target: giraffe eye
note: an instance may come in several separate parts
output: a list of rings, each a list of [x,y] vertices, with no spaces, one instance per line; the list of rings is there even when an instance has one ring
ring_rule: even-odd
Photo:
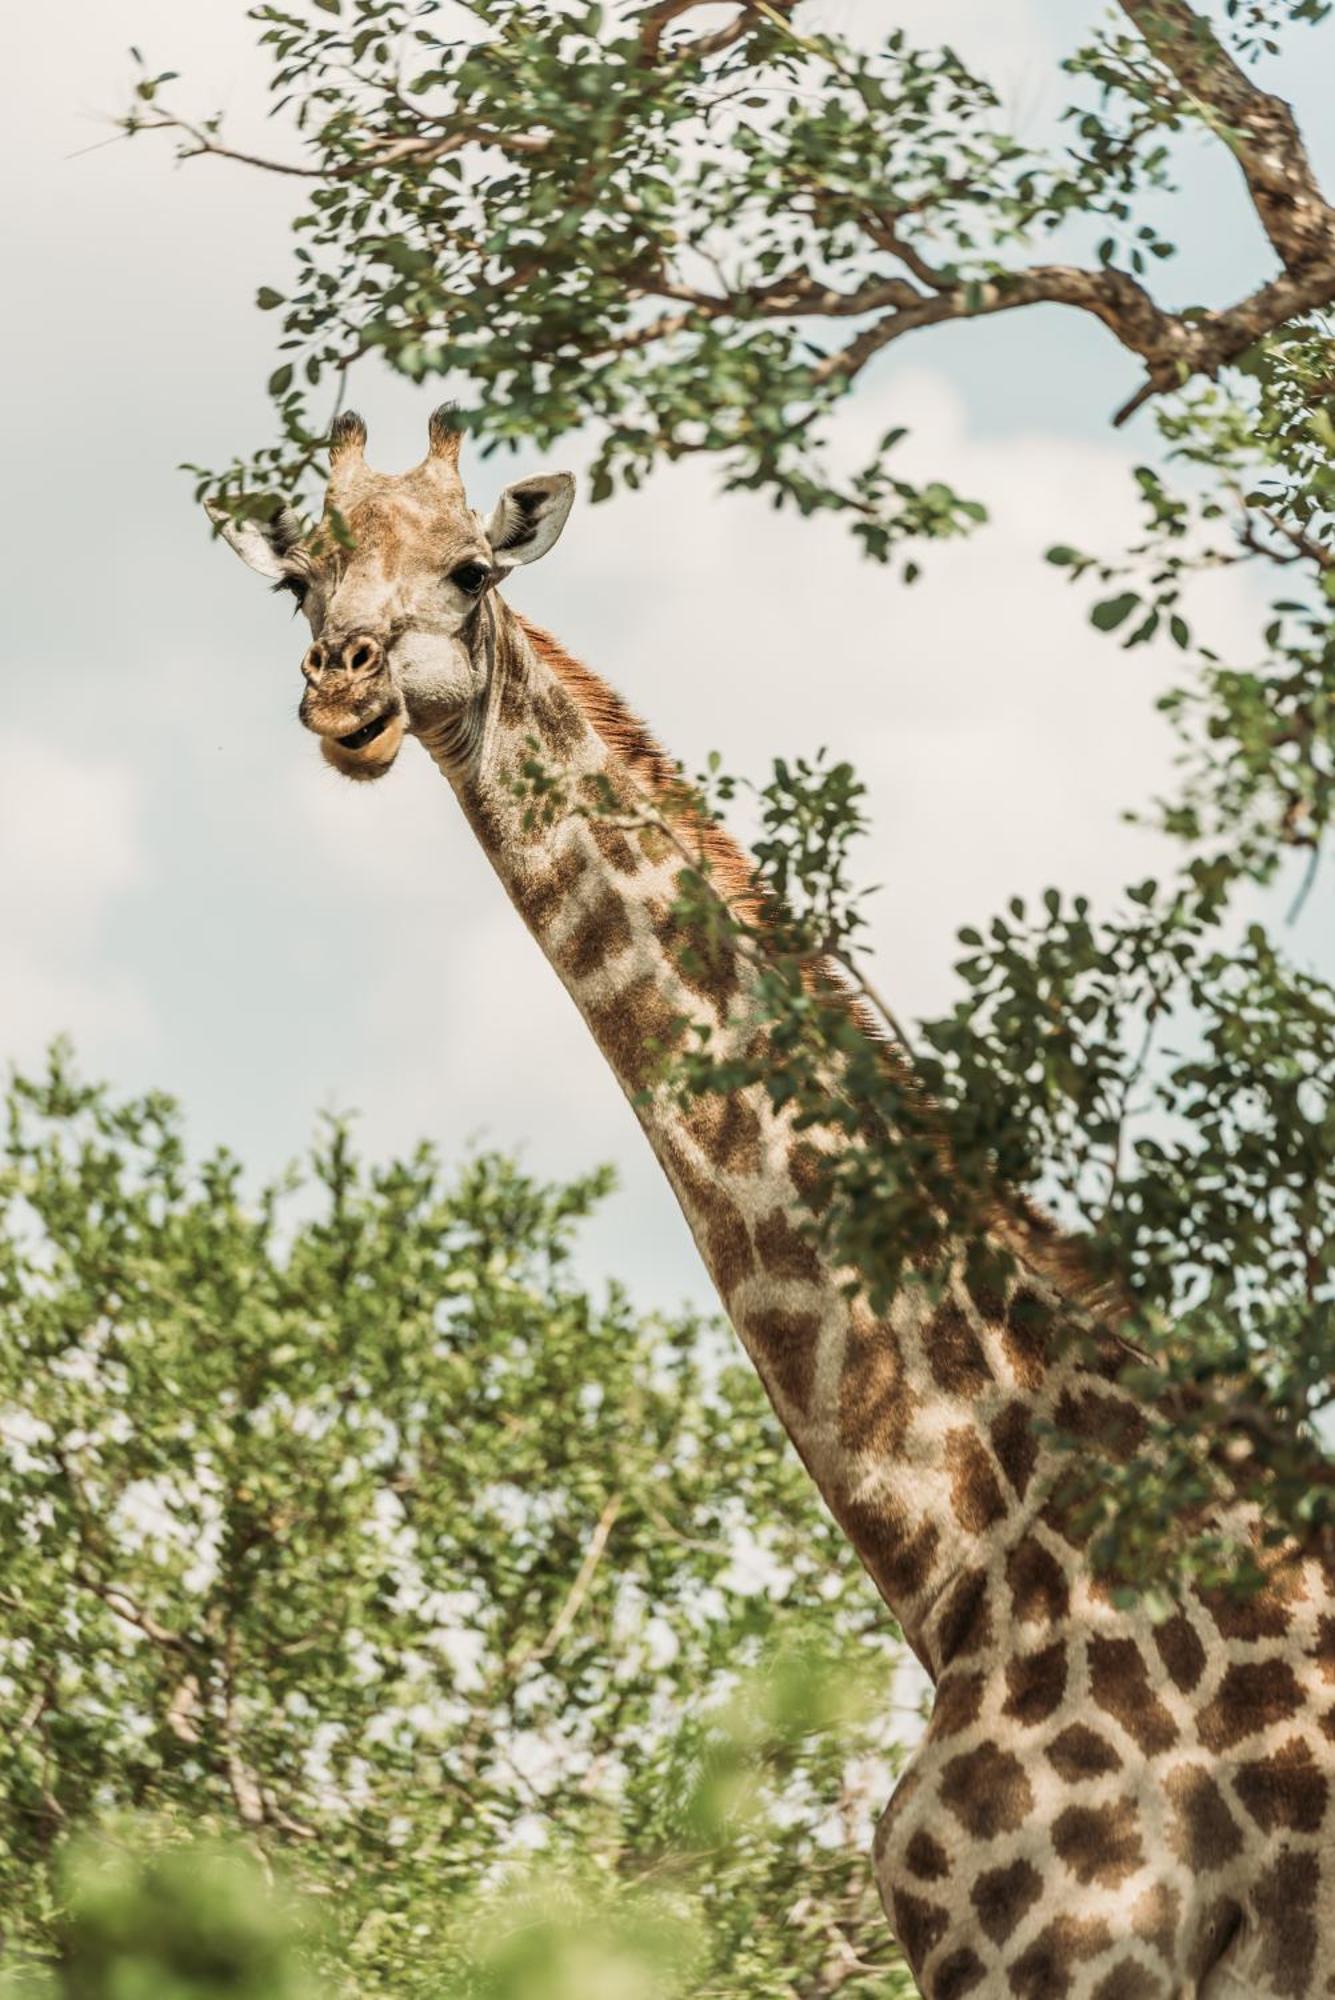
[[[489,579],[490,572],[485,565],[471,561],[461,566],[450,574],[450,581],[469,596],[478,596]]]
[[[298,608],[302,605],[308,593],[309,583],[305,577],[295,574],[288,574],[279,579],[274,586],[275,591],[288,593],[294,598]]]

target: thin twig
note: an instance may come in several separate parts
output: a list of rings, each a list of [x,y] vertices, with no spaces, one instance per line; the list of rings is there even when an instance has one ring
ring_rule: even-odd
[[[605,1552],[613,1528],[624,1503],[621,1492],[615,1492],[610,1497],[601,1512],[576,1576],[562,1606],[545,1637],[535,1649],[521,1656],[520,1666],[527,1666],[547,1659],[555,1652],[575,1621],[592,1585],[598,1566]]]

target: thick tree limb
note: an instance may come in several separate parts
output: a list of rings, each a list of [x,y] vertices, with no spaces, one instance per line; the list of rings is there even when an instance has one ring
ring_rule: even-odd
[[[1198,375],[1211,376],[1274,329],[1335,301],[1335,211],[1321,193],[1291,107],[1252,83],[1189,0],[1118,0],[1164,74],[1163,90],[1214,128],[1237,159],[1262,227],[1284,268],[1232,306],[1185,315],[1160,306],[1143,284],[1126,272],[1052,264],[967,280],[931,262],[906,231],[911,219],[968,187],[945,185],[919,203],[861,217],[867,241],[908,275],[881,273],[845,290],[798,268],[755,285],[704,292],[665,270],[626,290],[631,301],[671,301],[680,308],[610,336],[589,359],[644,348],[686,332],[700,319],[868,319],[869,323],[814,365],[815,386],[851,381],[882,349],[919,328],[1041,304],[1059,304],[1094,315],[1146,368],[1145,380],[1113,416],[1121,425],[1148,400]],[[473,145],[518,158],[540,156],[556,142],[545,130],[507,132],[492,125],[421,114],[424,130],[368,133],[347,152],[316,166],[270,159],[230,149],[213,132],[162,112],[141,128],[177,130],[187,139],[186,154],[210,154],[305,179],[352,180],[364,171],[427,168]],[[734,19],[710,32],[665,40],[673,26],[698,13],[706,0],[657,0],[637,12],[642,58],[649,63],[713,56],[741,41],[764,22],[781,25],[794,13],[798,0],[738,0]],[[813,182],[809,197],[819,205],[823,190]]]
[[[756,5],[753,0],[739,0],[739,13],[734,21],[710,33],[692,37],[674,45],[670,53],[675,60],[687,56],[701,59],[723,52],[749,34],[766,15],[788,17],[794,10],[798,0],[770,0],[767,6]],[[708,0],[656,0],[656,4],[646,7],[641,16],[641,51],[647,62],[660,60],[664,34],[673,21],[700,8]]]
[[[1171,72],[1188,96],[1213,115],[1213,122],[1239,162],[1262,227],[1287,270],[1296,271],[1315,259],[1330,261],[1335,240],[1335,216],[1319,188],[1291,107],[1283,100],[1259,89],[1218,41],[1208,23],[1184,0],[1119,0],[1122,7],[1161,64]]]

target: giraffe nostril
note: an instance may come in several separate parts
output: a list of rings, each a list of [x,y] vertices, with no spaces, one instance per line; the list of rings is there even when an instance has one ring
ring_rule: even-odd
[[[365,637],[355,642],[347,655],[346,664],[351,671],[358,672],[366,670],[377,662],[380,652],[379,644],[373,638]]]
[[[303,674],[308,678],[314,678],[322,672],[326,662],[325,647],[318,641],[314,641],[308,650],[302,663]]]

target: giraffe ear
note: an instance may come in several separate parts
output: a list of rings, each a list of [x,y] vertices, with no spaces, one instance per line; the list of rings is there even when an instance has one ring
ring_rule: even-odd
[[[277,580],[285,574],[284,555],[302,537],[303,529],[300,519],[291,508],[285,507],[271,520],[237,519],[211,502],[205,501],[205,510],[218,532],[249,567],[270,580]]]
[[[486,533],[493,554],[502,570],[531,562],[548,552],[560,536],[572,506],[576,482],[570,473],[556,473],[522,480],[504,490],[487,524]]]

